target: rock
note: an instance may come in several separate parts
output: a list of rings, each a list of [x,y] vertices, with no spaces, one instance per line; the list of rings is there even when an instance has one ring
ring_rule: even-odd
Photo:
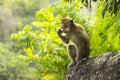
[[[81,62],[79,62],[75,65],[71,67],[68,67],[68,69],[66,75],[66,80],[120,80],[120,54],[115,52],[109,52],[107,53],[101,54],[98,56],[96,56],[92,58],[87,59]]]

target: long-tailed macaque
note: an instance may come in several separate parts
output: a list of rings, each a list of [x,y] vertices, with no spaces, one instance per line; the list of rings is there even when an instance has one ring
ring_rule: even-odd
[[[70,57],[72,61],[70,65],[68,66],[72,66],[76,64],[76,62],[81,61],[82,61],[83,58],[88,58],[90,53],[90,44],[87,32],[85,30],[81,25],[74,22],[72,18],[68,17],[65,17],[61,19],[61,26],[57,31],[57,33],[61,39],[64,43],[68,44],[68,52]]]

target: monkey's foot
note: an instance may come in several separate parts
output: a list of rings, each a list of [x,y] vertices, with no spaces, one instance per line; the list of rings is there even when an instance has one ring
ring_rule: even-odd
[[[70,67],[71,67],[77,64],[77,62],[75,61],[73,62],[72,62],[67,66]]]

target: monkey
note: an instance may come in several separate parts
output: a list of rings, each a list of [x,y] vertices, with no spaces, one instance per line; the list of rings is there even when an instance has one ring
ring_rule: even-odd
[[[79,24],[74,22],[74,21],[71,17],[65,16],[67,17],[63,17],[61,20],[60,24],[61,26],[57,29],[57,33],[58,35],[65,44],[67,44],[68,48],[67,46],[68,50],[68,54],[71,59],[71,64],[70,62],[69,66],[73,66],[74,65],[79,61],[81,62],[85,57],[86,59],[89,58],[90,50],[90,43],[88,35],[84,28]]]

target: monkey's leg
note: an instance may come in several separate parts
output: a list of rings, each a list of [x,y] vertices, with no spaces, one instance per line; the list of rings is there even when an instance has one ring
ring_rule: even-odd
[[[85,51],[83,58],[87,58],[85,59],[89,58],[90,52],[90,50],[89,46],[86,46]]]
[[[87,41],[84,43],[85,47],[84,49],[86,49],[84,51],[83,58],[88,59],[90,54],[90,43],[91,42]]]
[[[74,45],[69,45],[68,48],[69,57],[70,57],[72,61],[69,65],[69,67],[75,65],[76,63],[76,49]]]
[[[82,60],[84,56],[84,47],[83,46],[79,46],[77,52],[78,50],[77,55],[77,59],[78,61],[82,61]]]

